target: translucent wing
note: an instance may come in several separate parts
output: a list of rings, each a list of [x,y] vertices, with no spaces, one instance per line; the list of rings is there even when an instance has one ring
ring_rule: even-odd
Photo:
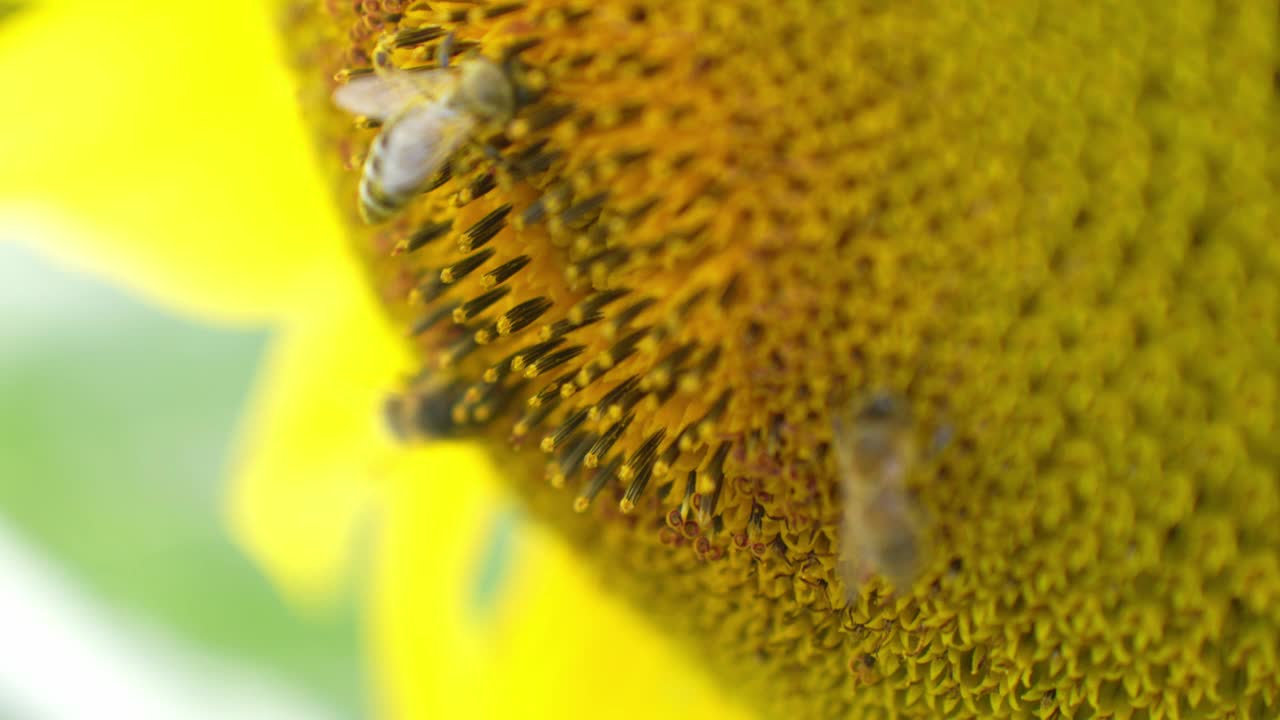
[[[384,192],[396,195],[414,192],[440,168],[466,140],[475,125],[474,117],[457,111],[440,102],[429,102],[414,105],[392,118],[386,125],[378,140],[379,176]]]
[[[374,74],[357,76],[337,88],[333,94],[334,103],[348,112],[383,122],[417,100],[440,99],[450,92],[457,81],[457,74],[448,69],[434,68],[415,71],[397,71],[389,75]]]

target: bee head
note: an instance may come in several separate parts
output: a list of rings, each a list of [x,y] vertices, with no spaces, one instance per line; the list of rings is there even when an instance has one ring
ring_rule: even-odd
[[[903,421],[907,419],[908,411],[903,400],[888,391],[880,390],[871,394],[865,401],[858,413],[858,419],[865,422],[880,422]]]
[[[459,65],[461,77],[457,92],[461,103],[467,110],[485,121],[502,123],[509,119],[515,112],[515,92],[512,82],[502,67],[492,61],[482,57],[471,57]]]

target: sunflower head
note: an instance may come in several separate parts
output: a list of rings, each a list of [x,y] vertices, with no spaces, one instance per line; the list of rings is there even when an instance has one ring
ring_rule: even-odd
[[[467,139],[400,216],[357,234],[373,278],[423,363],[396,405],[407,429],[481,437],[503,455],[517,486],[620,586],[766,710],[789,716],[1107,714],[1128,706],[1163,715],[1276,711],[1280,501],[1275,438],[1280,332],[1277,178],[1276,8],[1257,3],[1141,2],[1130,8],[1062,1],[1017,8],[986,2],[678,2],[376,3],[330,6],[324,23],[295,30],[321,135],[336,156],[338,197],[353,213],[361,157],[381,128],[359,128],[325,105],[332,77],[361,72],[382,61],[401,69],[438,65],[445,41],[501,70],[518,100]],[[866,393],[881,393],[903,412],[852,411]]]

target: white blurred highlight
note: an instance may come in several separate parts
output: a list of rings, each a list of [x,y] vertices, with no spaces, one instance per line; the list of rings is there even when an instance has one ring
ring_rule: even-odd
[[[137,720],[337,720],[337,714],[253,670],[200,652],[99,604],[37,554],[0,518],[0,656],[0,716],[17,720],[81,720],[110,717]]]

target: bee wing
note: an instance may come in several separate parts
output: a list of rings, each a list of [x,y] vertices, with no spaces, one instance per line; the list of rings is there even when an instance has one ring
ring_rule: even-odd
[[[381,160],[379,172],[383,189],[389,193],[398,194],[413,192],[438,171],[466,140],[477,122],[470,114],[458,111],[441,102],[432,102],[415,105],[395,116],[387,123],[379,140],[382,144]]]
[[[335,89],[332,99],[337,106],[355,115],[359,115],[383,122],[415,100],[444,97],[457,81],[456,74],[446,69],[434,68],[429,70],[411,71],[397,71],[388,75],[373,74],[357,76]]]

